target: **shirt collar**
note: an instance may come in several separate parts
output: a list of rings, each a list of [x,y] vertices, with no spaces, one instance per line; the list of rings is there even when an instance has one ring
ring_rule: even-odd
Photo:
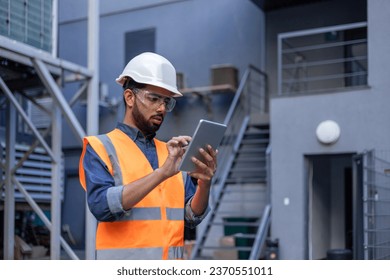
[[[118,122],[117,127],[115,127],[119,129],[127,135],[134,141],[135,141],[138,139],[145,139],[150,141],[157,135],[154,133],[145,137],[144,136],[141,131],[136,128],[125,124],[120,122]]]

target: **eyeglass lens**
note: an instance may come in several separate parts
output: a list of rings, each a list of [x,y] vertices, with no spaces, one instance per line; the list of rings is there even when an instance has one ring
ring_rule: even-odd
[[[176,102],[176,100],[175,99],[171,97],[161,96],[157,94],[148,92],[142,92],[144,93],[144,97],[148,102],[151,105],[155,107],[158,107],[162,105],[160,104],[164,104],[167,112],[171,112],[175,106]]]

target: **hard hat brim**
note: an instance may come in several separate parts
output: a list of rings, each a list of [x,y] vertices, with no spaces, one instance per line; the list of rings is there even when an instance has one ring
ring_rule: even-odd
[[[181,97],[184,95],[178,91],[178,89],[163,83],[156,81],[151,81],[153,82],[147,81],[143,81],[142,79],[138,79],[133,76],[134,77],[131,77],[135,82],[145,84],[156,86],[167,90],[170,91],[173,95],[173,97]],[[128,77],[124,75],[120,75],[115,81],[120,85],[123,87],[124,82],[126,79],[124,78]]]

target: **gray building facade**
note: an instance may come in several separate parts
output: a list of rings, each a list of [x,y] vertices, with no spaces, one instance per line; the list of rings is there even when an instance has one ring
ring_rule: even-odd
[[[389,149],[390,132],[388,122],[390,117],[387,105],[390,97],[388,93],[389,81],[387,75],[389,34],[386,30],[390,8],[388,1],[367,0],[362,2],[358,1],[329,1],[306,6],[309,10],[294,8],[284,11],[284,26],[305,24],[298,29],[317,28],[326,24],[335,25],[338,20],[342,18],[337,24],[365,21],[365,12],[367,23],[367,69],[368,75],[367,86],[354,90],[325,92],[321,94],[294,96],[286,96],[275,94],[270,103],[271,147],[272,217],[272,236],[279,239],[281,259],[325,259],[327,250],[337,248],[347,248],[351,242],[354,219],[353,220],[353,200],[363,200],[368,198],[365,194],[353,198],[354,192],[347,186],[352,184],[353,155],[374,149],[379,153],[385,154]],[[323,144],[317,139],[316,131],[320,123],[330,119],[339,124],[340,134],[338,141],[332,144]],[[280,25],[278,13],[268,17],[272,22],[267,21],[267,27],[273,29]],[[267,73],[275,72],[274,63],[267,63]],[[285,27],[282,32],[292,31]],[[271,51],[267,43],[267,54]],[[351,9],[354,4],[357,9]]]

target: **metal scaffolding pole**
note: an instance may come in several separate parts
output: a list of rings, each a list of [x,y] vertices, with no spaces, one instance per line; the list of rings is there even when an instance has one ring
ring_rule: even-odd
[[[6,150],[5,187],[5,199],[4,203],[5,207],[4,212],[4,260],[14,260],[14,246],[15,242],[14,238],[15,232],[15,190],[14,185],[12,181],[12,170],[15,163],[15,152],[14,145],[16,137],[16,132],[14,128],[16,127],[16,110],[12,103],[8,100],[8,123],[6,129],[6,141],[8,147]]]
[[[61,164],[62,138],[62,125],[61,112],[58,106],[54,105],[52,109],[52,151],[55,156],[56,160],[52,162],[52,172],[51,203],[51,218],[50,253],[51,259],[57,260],[60,259],[61,245],[60,247],[61,225]]]
[[[87,98],[87,135],[95,135],[99,133],[99,107],[98,103],[99,97],[99,31],[99,1],[89,0],[88,3],[88,68],[93,71],[93,75],[88,87]],[[86,249],[85,247],[86,255],[86,259],[95,259],[95,249],[96,231],[97,221],[90,212],[87,204],[86,209],[86,234],[85,239]]]

